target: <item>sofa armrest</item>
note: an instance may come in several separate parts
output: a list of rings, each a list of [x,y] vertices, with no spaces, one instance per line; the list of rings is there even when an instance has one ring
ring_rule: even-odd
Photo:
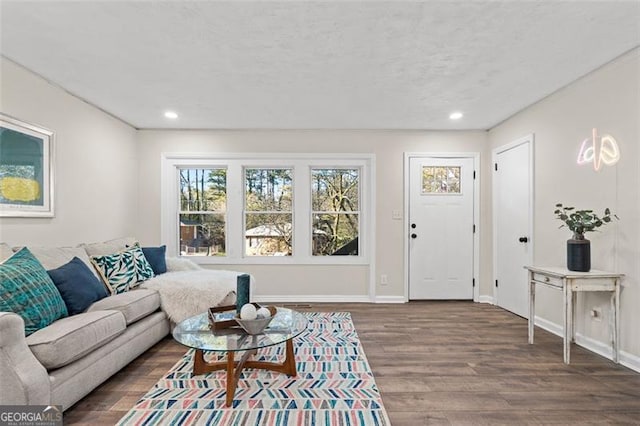
[[[0,312],[0,405],[49,405],[51,396],[49,375],[46,370],[33,355],[26,342],[24,330],[24,321],[19,315],[8,312]]]

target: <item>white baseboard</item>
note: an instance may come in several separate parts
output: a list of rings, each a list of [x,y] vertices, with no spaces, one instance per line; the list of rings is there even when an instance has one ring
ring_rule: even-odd
[[[405,297],[403,296],[377,296],[375,299],[375,303],[385,303],[389,304],[396,303],[406,303]]]
[[[608,359],[612,359],[612,348],[608,345],[602,342],[576,332],[575,343],[583,347]],[[619,363],[635,371],[640,372],[640,356],[635,355],[624,351],[619,351]],[[535,316],[535,325],[557,336],[563,337],[563,327],[560,325],[552,322],[540,317]]]
[[[478,303],[481,303],[494,304],[494,299],[492,296],[484,295],[480,295],[478,301]]]
[[[371,303],[371,300],[368,295],[254,295],[253,301],[268,303],[280,302],[287,303]]]
[[[640,373],[640,356],[629,353],[624,351],[619,351],[619,363],[635,371]]]
[[[563,337],[563,327],[553,322],[547,320],[536,315],[535,320],[535,325],[549,332],[558,336]]]
[[[608,359],[612,359],[613,352],[610,346],[602,342],[589,337],[584,335],[580,333],[576,333],[575,338],[575,343],[596,353]]]

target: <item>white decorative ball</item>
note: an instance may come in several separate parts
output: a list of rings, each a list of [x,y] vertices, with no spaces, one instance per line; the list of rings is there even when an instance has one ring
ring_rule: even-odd
[[[257,317],[257,311],[254,305],[249,303],[243,305],[240,312],[240,318],[244,320],[255,320]]]
[[[261,307],[261,308],[257,310],[257,318],[268,318],[271,316],[271,312],[265,307]]]

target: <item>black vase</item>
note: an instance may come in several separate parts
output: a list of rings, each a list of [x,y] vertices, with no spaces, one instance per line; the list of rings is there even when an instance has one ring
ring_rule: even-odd
[[[571,239],[567,240],[567,268],[571,271],[584,272],[588,272],[591,266],[590,257],[590,240],[584,239]]]

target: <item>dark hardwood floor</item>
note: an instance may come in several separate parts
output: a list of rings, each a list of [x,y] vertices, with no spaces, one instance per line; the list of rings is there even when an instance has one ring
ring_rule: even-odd
[[[574,345],[571,354],[572,363],[567,366],[562,363],[562,342],[560,338],[537,328],[535,345],[527,345],[527,321],[494,306],[467,302],[412,302],[398,305],[366,304],[315,304],[291,306],[301,311],[350,311],[393,425],[528,425],[550,424],[603,425],[640,425],[640,374]],[[64,424],[115,424],[187,350],[167,337],[66,412],[64,418]]]

